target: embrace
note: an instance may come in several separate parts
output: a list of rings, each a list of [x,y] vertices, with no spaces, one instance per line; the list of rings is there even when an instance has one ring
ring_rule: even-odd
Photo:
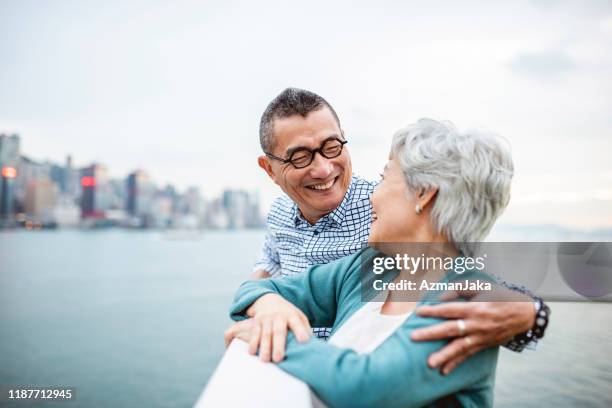
[[[258,158],[258,163],[285,194],[274,202],[268,216],[267,232],[261,258],[254,267],[253,276],[239,287],[229,313],[235,322],[225,333],[226,344],[236,338],[249,342],[249,351],[307,383],[322,403],[330,407],[385,406],[493,406],[493,390],[499,345],[518,352],[535,344],[544,334],[550,309],[538,298],[512,284],[498,281],[484,271],[468,270],[459,274],[444,268],[426,268],[415,273],[401,268],[386,276],[389,283],[416,277],[457,287],[468,279],[486,282],[507,295],[508,301],[488,301],[469,291],[456,290],[453,301],[442,301],[450,294],[421,290],[415,300],[407,300],[391,289],[373,301],[365,301],[362,295],[363,271],[372,271],[375,257],[403,255],[400,243],[429,243],[442,245],[445,257],[458,258],[472,255],[472,243],[482,242],[509,201],[513,167],[510,150],[503,139],[485,132],[458,132],[452,124],[424,118],[396,132],[392,139],[389,158],[379,182],[370,182],[353,175],[346,137],[336,113],[327,101],[310,91],[288,88],[270,103],[261,117],[260,140],[264,154]],[[370,272],[372,281],[381,277]]]

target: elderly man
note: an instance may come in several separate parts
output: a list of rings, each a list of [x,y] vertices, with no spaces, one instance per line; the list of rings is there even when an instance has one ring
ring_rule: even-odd
[[[262,115],[260,127],[260,141],[264,154],[258,158],[259,165],[286,195],[275,200],[268,215],[268,227],[261,258],[255,264],[253,277],[257,279],[301,273],[313,264],[323,264],[354,253],[368,241],[372,212],[369,198],[376,184],[353,175],[350,157],[338,116],[330,104],[317,94],[303,90],[290,88],[285,90],[270,103]],[[482,349],[496,345],[504,345],[512,350],[520,351],[543,336],[548,321],[549,309],[540,299],[534,298],[528,302],[472,302],[421,307],[418,311],[419,315],[454,319],[414,332],[412,338],[416,341],[429,341],[449,338],[453,339],[446,346],[429,357],[429,365],[448,373],[466,358]],[[310,328],[308,321],[299,309],[292,307],[292,312],[280,315],[271,307],[269,313],[260,312],[257,322],[239,322],[226,331],[226,341],[237,336],[244,324],[255,324],[255,334],[250,349],[254,354],[259,347],[262,361],[282,361],[287,328],[292,330],[300,340],[306,337]],[[318,337],[326,337],[330,332],[326,329],[314,329]],[[523,290],[506,285],[523,297]],[[468,335],[470,342],[464,341]]]

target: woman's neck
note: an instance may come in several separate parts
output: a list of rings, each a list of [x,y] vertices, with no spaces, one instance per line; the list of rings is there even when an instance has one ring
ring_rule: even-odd
[[[408,296],[400,291],[389,291],[386,299],[381,309],[381,314],[404,314],[413,311],[418,301],[425,296],[427,289],[420,290],[420,282],[424,281],[437,282],[443,278],[446,272],[444,268],[439,263],[433,262],[434,266],[425,264],[415,270],[414,265],[405,265],[406,267],[400,268],[398,276],[394,280],[394,282],[401,282],[402,280],[411,281],[416,283],[414,288]],[[447,257],[455,257],[459,255],[459,251],[452,245],[444,235],[437,233],[430,225],[429,228],[424,228],[417,232],[416,237],[413,236],[410,241],[406,241],[405,246],[406,251],[398,251],[403,253],[396,254],[403,258],[405,254],[408,257],[417,257],[423,260],[430,258],[438,258],[443,259]]]

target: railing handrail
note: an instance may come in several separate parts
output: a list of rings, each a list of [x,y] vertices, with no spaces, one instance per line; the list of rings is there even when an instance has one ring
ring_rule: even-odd
[[[248,344],[240,340],[234,340],[227,349],[222,359],[195,405],[196,408],[220,407],[264,407],[269,408],[281,407],[312,408],[310,389],[306,384],[285,372],[272,363],[262,363],[258,357],[248,354]]]

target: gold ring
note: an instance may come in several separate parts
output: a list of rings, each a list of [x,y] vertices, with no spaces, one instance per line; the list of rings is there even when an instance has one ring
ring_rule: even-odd
[[[459,335],[460,337],[465,335],[466,327],[465,321],[463,319],[459,319],[457,320],[456,320],[459,332]]]

